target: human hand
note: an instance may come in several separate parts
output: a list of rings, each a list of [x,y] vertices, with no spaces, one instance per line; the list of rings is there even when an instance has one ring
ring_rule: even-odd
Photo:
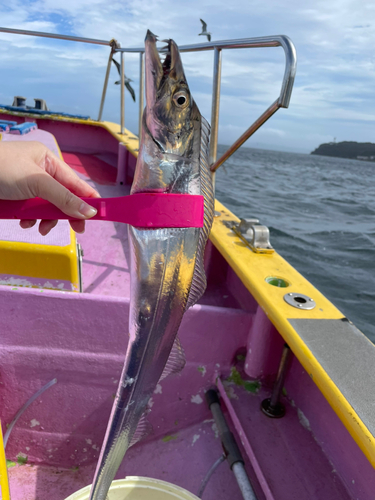
[[[99,193],[85,182],[79,178],[71,168],[40,142],[31,142],[5,141],[0,143],[0,199],[7,200],[21,200],[39,197],[51,202],[68,215],[81,220],[69,222],[74,231],[80,233],[84,232],[85,220],[95,215],[97,210],[81,200],[78,196],[85,197],[100,197]],[[39,225],[39,231],[44,237],[57,224],[58,220],[42,220]],[[21,228],[29,228],[35,225],[36,220],[20,220]]]

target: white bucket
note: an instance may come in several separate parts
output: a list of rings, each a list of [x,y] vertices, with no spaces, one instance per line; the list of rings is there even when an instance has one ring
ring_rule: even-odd
[[[113,481],[108,494],[108,500],[200,500],[195,495],[182,488],[167,482],[160,480],[135,476],[130,476],[125,479]],[[91,486],[88,486],[67,497],[65,500],[88,500]]]

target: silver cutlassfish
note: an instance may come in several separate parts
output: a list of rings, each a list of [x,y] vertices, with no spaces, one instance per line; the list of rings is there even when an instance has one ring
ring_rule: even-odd
[[[146,84],[146,106],[143,116],[141,143],[131,193],[150,192],[183,193],[204,195],[204,227],[180,229],[142,229],[129,226],[129,239],[131,254],[131,289],[129,342],[124,366],[101,452],[90,495],[90,500],[105,500],[111,483],[128,448],[144,434],[147,425],[144,416],[147,405],[159,380],[183,367],[184,361],[182,349],[176,337],[184,312],[200,298],[206,288],[206,279],[203,265],[203,254],[213,220],[214,198],[207,153],[209,137],[209,125],[201,115],[190,93],[177,46],[173,40],[168,40],[168,50],[165,60],[161,63],[156,46],[156,37],[148,30],[145,42]]]

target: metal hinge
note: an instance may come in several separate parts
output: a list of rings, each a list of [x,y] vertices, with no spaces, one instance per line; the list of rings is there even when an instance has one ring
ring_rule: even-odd
[[[240,223],[236,223],[236,224],[232,226],[232,229],[239,238],[256,253],[265,253],[270,254],[274,252],[274,250],[270,243],[269,238],[269,231],[268,227],[259,224],[259,219],[240,219]]]

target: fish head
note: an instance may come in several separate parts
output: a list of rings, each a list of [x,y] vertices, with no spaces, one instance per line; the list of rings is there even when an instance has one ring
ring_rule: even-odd
[[[197,107],[192,98],[186,79],[179,51],[176,43],[170,39],[164,41],[168,44],[165,60],[161,61],[156,45],[157,37],[148,30],[145,41],[145,65],[146,87],[146,124],[149,132],[153,139],[158,145],[162,152],[183,154],[187,147],[192,134],[194,120],[200,115]]]

